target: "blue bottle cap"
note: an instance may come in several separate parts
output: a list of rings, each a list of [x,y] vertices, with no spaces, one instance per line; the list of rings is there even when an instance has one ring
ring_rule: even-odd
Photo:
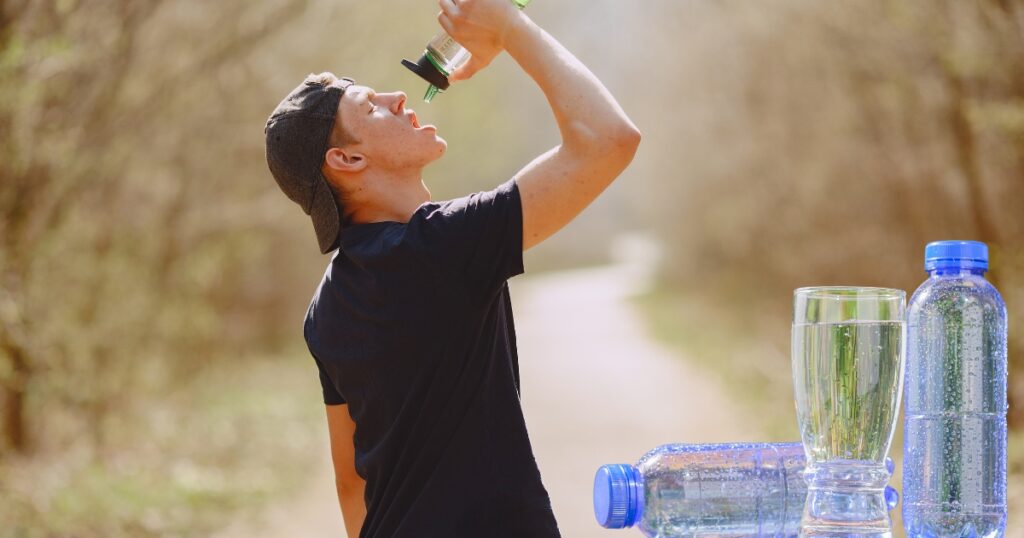
[[[925,249],[925,270],[930,271],[941,268],[952,268],[977,269],[988,270],[988,248],[986,244],[978,241],[936,241],[928,244]]]
[[[595,515],[599,524],[604,528],[615,529],[632,527],[640,517],[643,511],[643,486],[642,477],[637,469],[627,464],[613,464],[601,466],[596,473],[593,494]]]

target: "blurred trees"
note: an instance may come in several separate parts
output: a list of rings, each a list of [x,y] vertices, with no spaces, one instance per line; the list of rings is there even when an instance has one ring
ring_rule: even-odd
[[[111,410],[126,412],[133,395],[147,391],[146,379],[182,378],[201,366],[212,349],[231,349],[258,333],[253,326],[241,332],[229,323],[231,313],[271,308],[273,282],[246,265],[267,246],[246,238],[274,211],[266,211],[263,185],[238,181],[234,161],[262,156],[249,137],[243,145],[237,136],[247,104],[253,102],[242,59],[303,11],[305,0],[264,3],[255,9],[245,2],[219,3],[217,9],[196,10],[186,3],[122,0],[9,2],[0,3],[0,375],[2,446],[26,453],[36,440],[57,444],[70,439],[88,439],[101,451]],[[56,424],[77,426],[45,429]]]
[[[708,297],[740,312],[747,328],[775,336],[776,345],[762,352],[786,365],[791,289],[808,285],[843,284],[899,287],[912,292],[923,279],[923,246],[931,240],[976,238],[991,245],[991,277],[1010,306],[1010,372],[1024,365],[1024,108],[1024,3],[1018,0],[821,2],[781,0],[766,3],[736,2],[661,4],[650,13],[659,31],[639,44],[645,66],[664,56],[649,95],[674,107],[673,121],[644,121],[645,141],[659,157],[642,162],[645,192],[640,196],[670,253],[662,274],[667,282],[692,291],[713,290]],[[1024,378],[1011,376],[1011,402],[1024,402]],[[1011,423],[1021,425],[1024,410],[1011,407]]]

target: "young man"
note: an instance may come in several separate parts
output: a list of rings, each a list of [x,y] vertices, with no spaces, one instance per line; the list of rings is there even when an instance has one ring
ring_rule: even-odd
[[[472,60],[452,76],[453,81],[468,79],[504,50],[534,79],[549,100],[562,136],[561,144],[540,156],[494,190],[436,203],[422,180],[422,169],[445,154],[446,144],[432,125],[420,126],[401,92],[381,93],[329,74],[311,75],[282,102],[267,121],[267,164],[283,191],[311,216],[322,253],[337,249],[308,310],[303,334],[319,369],[328,422],[339,500],[350,537],[558,537],[559,531],[532,452],[520,404],[516,343],[507,279],[524,272],[521,254],[565,226],[601,193],[632,159],[641,135],[610,94],[585,66],[508,0],[441,0],[440,25],[472,53]]]

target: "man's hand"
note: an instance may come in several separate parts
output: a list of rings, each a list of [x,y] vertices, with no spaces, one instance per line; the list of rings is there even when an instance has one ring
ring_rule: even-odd
[[[468,79],[485,67],[505,49],[506,37],[514,26],[519,23],[524,16],[510,0],[438,0],[442,11],[438,15],[438,20],[443,29],[461,45],[471,53],[471,58],[462,66],[454,71],[447,79],[452,82]]]

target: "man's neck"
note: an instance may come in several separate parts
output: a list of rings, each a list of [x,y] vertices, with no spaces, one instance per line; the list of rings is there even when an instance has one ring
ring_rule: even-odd
[[[407,223],[420,206],[431,199],[431,194],[423,182],[420,170],[400,174],[393,173],[371,175],[364,178],[363,184],[371,187],[375,190],[360,197],[364,200],[373,200],[365,203],[353,213],[350,221],[354,224],[358,224],[389,221]]]

